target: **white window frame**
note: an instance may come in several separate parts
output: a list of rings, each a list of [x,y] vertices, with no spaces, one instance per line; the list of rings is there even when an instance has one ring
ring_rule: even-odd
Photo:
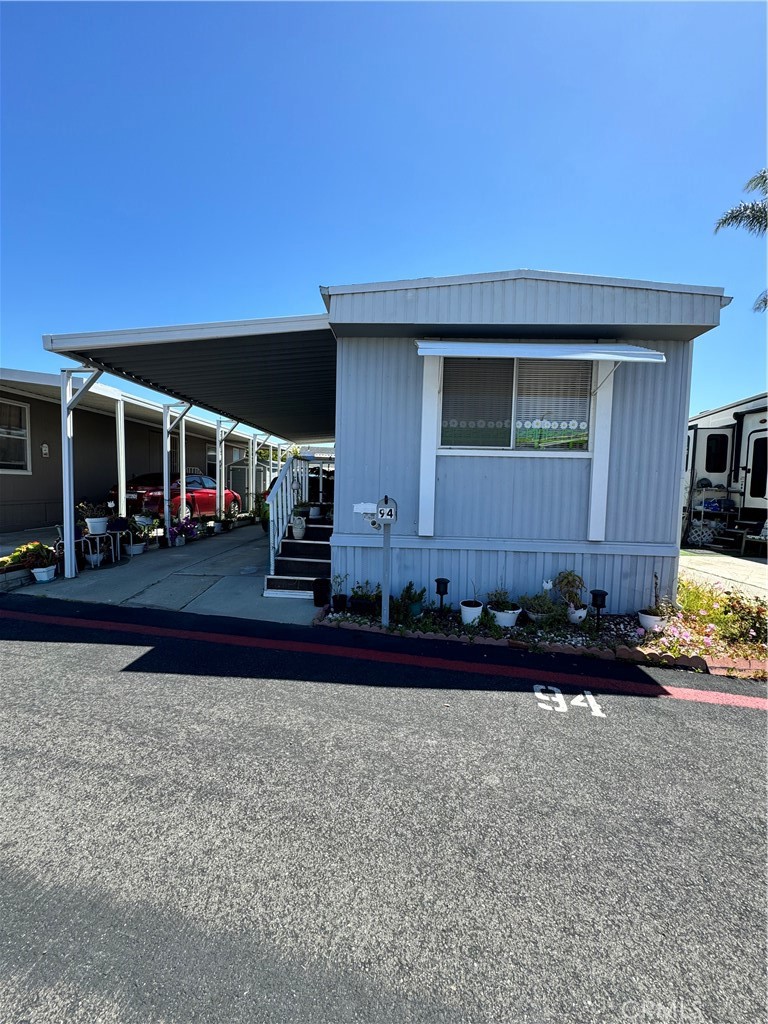
[[[511,410],[510,441],[509,445],[495,447],[489,446],[475,446],[443,445],[439,442],[442,435],[442,379],[445,357],[440,357],[440,431],[438,438],[437,455],[459,456],[463,455],[524,458],[592,458],[596,401],[595,382],[597,375],[597,362],[590,361],[591,368],[589,438],[587,449],[571,451],[565,449],[542,451],[544,450],[517,449],[512,446],[515,431],[519,358],[513,358],[513,388]],[[539,356],[540,360],[547,356]]]
[[[30,404],[9,399],[2,397],[0,402],[10,405],[18,406],[24,410],[25,420],[25,459],[27,468],[23,469],[16,469],[0,468],[0,474],[5,475],[32,475],[32,462],[31,453],[32,449],[31,440],[31,425]]]
[[[611,359],[593,361],[589,450],[578,452],[555,452],[521,451],[504,448],[443,447],[440,443],[442,427],[442,373],[444,355],[423,354],[422,409],[418,532],[420,536],[434,537],[435,501],[437,456],[557,459],[587,458],[592,461],[590,487],[587,540],[597,542],[605,540],[614,372],[620,363]]]

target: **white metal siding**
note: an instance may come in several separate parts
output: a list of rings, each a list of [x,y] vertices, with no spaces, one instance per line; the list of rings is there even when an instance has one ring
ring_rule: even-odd
[[[614,374],[613,412],[606,531],[606,541],[622,542],[675,543],[679,541],[681,523],[679,502],[693,343],[670,342],[665,344],[648,341],[647,345],[664,351],[667,357],[666,365],[622,364]]]
[[[556,324],[665,324],[718,325],[721,305],[719,295],[531,279],[506,280],[339,294],[331,296],[330,320],[337,323]]]

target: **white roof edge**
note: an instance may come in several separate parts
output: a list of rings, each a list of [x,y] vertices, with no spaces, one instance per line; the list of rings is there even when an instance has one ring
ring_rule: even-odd
[[[60,396],[60,377],[56,374],[48,374],[35,371],[17,370],[0,367],[0,388],[4,382],[52,387]],[[97,382],[90,387],[89,392],[105,397],[115,399],[122,398],[126,403],[148,411],[156,411],[161,417],[163,403],[154,401],[122,391],[108,385],[104,385]],[[186,420],[196,426],[207,427],[215,432],[215,424],[210,421],[187,414]],[[234,436],[248,440],[253,435],[236,430],[229,436]]]
[[[490,273],[416,279],[321,287],[321,294],[329,296],[341,294],[449,286],[459,284],[486,283],[519,279],[551,281],[572,284],[588,284],[597,286],[630,288],[723,296],[724,288],[690,285],[559,272],[519,269],[515,270]]]
[[[519,341],[515,342],[495,341],[461,341],[426,339],[417,339],[415,343],[420,356],[466,357],[481,358],[530,358],[600,360],[624,362],[666,363],[665,354],[660,351],[622,343],[598,342]]]
[[[198,340],[203,341],[223,336],[232,337],[265,334],[275,334],[330,329],[328,314],[311,314],[301,316],[191,324],[72,334],[46,334],[42,336],[44,348],[53,352],[68,352],[81,345],[91,347],[94,343],[114,348],[156,343]]]

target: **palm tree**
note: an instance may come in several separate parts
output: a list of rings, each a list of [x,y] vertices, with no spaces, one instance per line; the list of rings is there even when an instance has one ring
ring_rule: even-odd
[[[768,224],[768,169],[763,169],[751,178],[744,186],[744,192],[752,192],[759,191],[763,198],[759,200],[747,202],[741,202],[736,206],[730,209],[719,218],[715,226],[715,234],[723,227],[741,227],[756,235],[761,236],[765,235]],[[768,289],[758,297],[753,307],[754,311],[765,311],[768,307]]]

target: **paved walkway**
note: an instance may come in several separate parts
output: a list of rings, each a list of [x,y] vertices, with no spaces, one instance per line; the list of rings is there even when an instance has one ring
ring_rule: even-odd
[[[720,583],[728,589],[735,589],[749,595],[768,599],[768,565],[764,559],[758,558],[735,557],[704,549],[683,549],[680,556],[680,571],[693,578],[711,584]]]
[[[33,583],[17,589],[17,593],[102,604],[177,610],[204,615],[220,615],[265,621],[309,625],[317,612],[312,601],[293,598],[263,598],[262,591],[269,558],[268,539],[260,525],[247,525],[211,538],[193,541],[180,548],[157,549],[113,565],[107,564],[97,569],[86,568],[74,579],[59,577],[46,584]],[[54,528],[0,536],[0,555],[12,551],[18,544],[36,540],[52,543],[58,538]]]

